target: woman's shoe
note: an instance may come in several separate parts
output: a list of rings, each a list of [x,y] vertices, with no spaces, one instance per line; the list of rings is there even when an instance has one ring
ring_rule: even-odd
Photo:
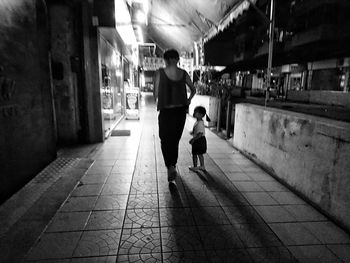
[[[205,171],[206,171],[205,166],[200,166],[199,165],[198,170]]]
[[[195,172],[199,170],[199,167],[189,167],[189,170]]]
[[[175,180],[177,175],[177,171],[175,166],[169,166],[168,169],[168,182],[171,182]]]

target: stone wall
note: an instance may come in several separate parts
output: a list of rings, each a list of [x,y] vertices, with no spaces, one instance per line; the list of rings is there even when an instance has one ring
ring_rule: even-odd
[[[248,104],[236,104],[235,126],[233,142],[234,146],[262,165],[273,174],[305,197],[348,229],[350,229],[350,153],[350,124],[318,117]]]
[[[4,200],[42,169],[56,157],[56,144],[53,107],[52,100],[52,89],[50,77],[48,33],[47,12],[45,2],[40,0],[8,0],[0,2],[0,30],[1,34],[0,41],[0,112],[0,203]]]
[[[79,55],[79,36],[77,31],[77,27],[75,19],[78,16],[69,5],[54,3],[47,7],[50,15],[51,47],[51,52],[53,79],[54,101],[57,124],[57,134],[58,144],[69,144],[76,143],[78,139],[79,130],[81,130],[79,108],[79,97],[81,90],[79,81],[81,78],[78,73],[80,67],[79,63],[80,59]],[[78,64],[76,68],[75,64]]]

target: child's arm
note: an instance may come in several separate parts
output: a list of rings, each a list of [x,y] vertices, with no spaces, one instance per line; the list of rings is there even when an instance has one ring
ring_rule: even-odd
[[[189,143],[192,144],[196,141],[194,140],[196,140],[203,136],[203,134],[204,133],[200,132],[195,135],[197,136],[195,136],[191,139]]]

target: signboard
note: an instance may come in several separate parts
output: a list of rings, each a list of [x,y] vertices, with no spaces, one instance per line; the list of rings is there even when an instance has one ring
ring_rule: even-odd
[[[154,71],[159,69],[160,68],[165,67],[165,63],[163,59],[164,58],[154,57],[144,57],[143,64],[143,69],[146,71]]]
[[[126,119],[140,119],[139,113],[140,101],[140,91],[138,87],[134,87],[132,88],[128,88],[125,90],[126,110]]]

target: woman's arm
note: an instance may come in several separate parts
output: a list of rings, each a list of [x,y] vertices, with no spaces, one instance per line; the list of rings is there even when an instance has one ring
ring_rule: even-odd
[[[155,101],[157,101],[159,88],[160,74],[158,69],[156,72],[155,70],[155,74],[153,80],[153,94]]]
[[[189,75],[185,70],[184,72],[186,75],[186,83],[188,87],[189,87],[191,92],[189,97],[188,99],[188,103],[189,105],[192,99],[196,93],[196,89]]]

